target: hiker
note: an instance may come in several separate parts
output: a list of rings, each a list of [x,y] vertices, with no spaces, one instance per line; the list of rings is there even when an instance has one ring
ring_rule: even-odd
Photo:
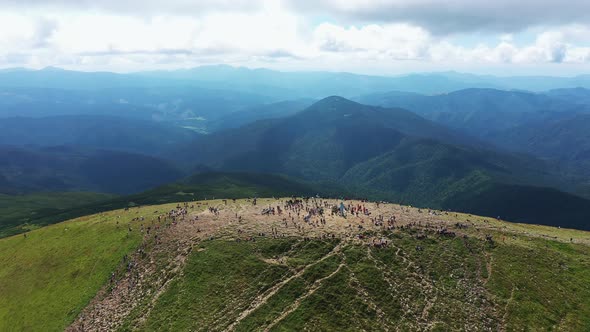
[[[343,202],[341,202],[340,205],[339,212],[342,217],[346,217],[345,210],[346,212],[345,206]]]

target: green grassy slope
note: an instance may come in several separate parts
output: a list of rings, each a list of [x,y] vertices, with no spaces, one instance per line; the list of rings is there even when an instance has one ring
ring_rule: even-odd
[[[270,331],[315,330],[333,330],[346,331],[394,329],[415,330],[428,325],[434,331],[490,329],[495,330],[504,325],[509,330],[527,330],[544,331],[554,329],[581,330],[590,325],[590,273],[587,246],[556,243],[551,241],[518,238],[509,244],[490,246],[480,240],[437,238],[417,241],[410,233],[388,235],[394,246],[386,249],[374,249],[359,245],[345,245],[339,253],[321,261],[338,244],[338,240],[314,240],[307,243],[295,238],[264,240],[254,243],[239,243],[220,240],[203,243],[200,250],[191,256],[184,273],[161,297],[145,323],[139,325],[131,319],[123,330],[170,331],[205,331],[224,330],[231,326],[237,331],[261,331],[270,327]],[[236,325],[232,325],[243,310],[247,309],[257,296],[296,274],[301,268],[305,271],[280,287],[276,293]],[[270,264],[263,260],[282,256],[286,264]],[[417,252],[416,245],[424,249]]]
[[[62,213],[66,210],[82,205],[91,204],[100,201],[111,199],[113,195],[95,193],[77,192],[67,192],[65,193],[40,193],[25,195],[6,195],[0,194],[0,238],[37,228],[48,224],[50,220],[50,216]]]
[[[361,241],[313,238],[309,240],[296,236],[273,238],[260,236],[256,242],[235,242],[235,225],[221,232],[217,238],[197,242],[182,269],[155,302],[141,302],[125,320],[121,330],[171,331],[222,330],[233,328],[237,331],[282,330],[379,330],[399,328],[403,330],[429,329],[439,331],[463,329],[552,330],[583,331],[590,323],[590,237],[587,232],[521,224],[514,224],[462,214],[443,214],[437,218],[471,225],[462,231],[467,237],[445,237],[426,231],[427,239],[418,239],[417,234],[425,232],[413,228],[381,233],[367,230],[366,235],[387,238],[391,245],[381,249],[369,247]],[[134,251],[141,242],[138,224],[131,219],[141,216],[153,216],[155,211],[167,211],[177,204],[165,204],[101,213],[30,231],[26,239],[22,234],[0,240],[0,330],[59,331],[69,325],[103,285],[108,284],[110,273],[120,269],[123,256]],[[494,235],[495,243],[491,244],[482,238],[482,234]],[[414,216],[426,215],[412,208]],[[128,234],[128,224],[135,230]],[[575,243],[568,243],[571,236]]]
[[[81,218],[31,231],[25,235],[18,235],[0,240],[0,304],[0,331],[16,330],[23,331],[56,331],[63,330],[89,302],[100,288],[109,279],[111,272],[115,270],[124,255],[135,249],[141,242],[141,235],[136,231],[129,234],[127,226],[137,227],[131,219],[137,216],[137,211],[114,211]],[[152,208],[142,208],[141,213],[147,214],[152,212]]]

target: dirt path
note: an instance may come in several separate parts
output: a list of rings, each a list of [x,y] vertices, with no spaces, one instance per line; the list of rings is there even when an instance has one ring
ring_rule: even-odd
[[[264,329],[265,332],[269,331],[280,322],[290,314],[299,308],[301,302],[307,298],[315,293],[322,285],[324,281],[330,279],[339,272],[345,265],[344,263],[340,263],[336,270],[331,273],[327,276],[316,280],[309,290],[303,295],[299,297],[284,311]]]
[[[486,266],[487,274],[487,278],[485,278],[484,283],[484,285],[491,279],[493,271],[493,258],[490,253],[485,252]]]
[[[202,239],[217,233],[221,228],[222,224],[216,223],[204,212],[194,212],[189,214],[185,219],[199,216],[200,222],[180,221],[175,225],[171,223],[167,227],[163,222],[159,231],[153,230],[148,237],[146,233],[142,245],[118,268],[124,271],[122,276],[106,284],[74,322],[65,331],[111,331],[121,327],[125,319],[139,304],[147,302],[147,310],[140,315],[140,320],[146,317],[160,295],[164,292],[171,281],[180,274],[187,258],[194,246]],[[157,233],[158,241],[153,238]]]
[[[506,331],[507,329],[507,323],[508,311],[509,307],[512,302],[514,298],[515,285],[514,287],[514,284],[511,290],[510,298],[506,301],[506,304],[503,309],[504,312],[501,321],[501,329],[502,331]]]
[[[340,255],[342,246],[349,244],[360,244],[369,246],[367,255],[381,271],[385,280],[392,290],[397,289],[400,283],[393,278],[379,259],[372,256],[370,246],[373,238],[358,235],[385,230],[386,226],[372,222],[381,215],[386,220],[392,216],[396,218],[395,227],[412,227],[421,231],[432,232],[442,228],[452,229],[456,221],[448,218],[444,212],[413,208],[390,204],[381,204],[348,200],[346,204],[365,206],[371,212],[370,216],[364,215],[343,217],[329,214],[330,209],[326,207],[324,217],[325,223],[319,223],[319,216],[312,217],[310,222],[304,222],[305,208],[299,213],[285,210],[281,215],[261,215],[262,209],[284,205],[285,199],[260,199],[255,207],[250,200],[224,201],[219,200],[194,203],[195,207],[189,210],[184,219],[174,223],[160,223],[157,241],[152,233],[144,238],[142,246],[130,256],[119,268],[120,272],[115,281],[104,286],[66,331],[114,331],[132,318],[134,326],[146,320],[157,301],[173,280],[182,274],[186,261],[193,249],[200,241],[213,237],[223,237],[229,240],[245,240],[252,236],[315,238],[334,238],[342,240],[332,251],[316,261],[296,271],[257,296],[252,302],[226,329],[231,331],[254,311],[263,305],[289,282],[302,275],[311,267],[334,255]],[[426,302],[415,318],[423,322],[427,320],[431,308],[436,305],[437,295],[433,284],[420,270],[414,261],[392,242],[395,252],[413,282],[420,285]],[[307,292],[282,312],[266,329],[270,329],[299,307],[300,303],[319,289],[325,281],[346,266],[342,262],[333,273],[316,281]],[[411,300],[400,295],[405,314],[411,319],[410,314],[416,311]],[[341,200],[311,200],[305,207],[317,204],[326,206],[339,205]],[[469,236],[484,237],[484,233],[468,229]],[[362,298],[368,299],[368,294],[361,289],[357,289]],[[281,257],[267,263],[282,264]],[[490,259],[487,265],[489,278],[492,272]],[[132,262],[131,269],[125,266]],[[373,303],[375,311],[380,309]],[[136,308],[141,308],[142,312],[137,312]],[[297,247],[298,241],[291,249]]]
[[[314,266],[328,258],[332,257],[340,252],[341,247],[340,243],[327,254],[318,260],[304,267],[296,273],[285,279],[279,282],[275,285],[262,294],[256,297],[248,308],[241,313],[238,317],[227,329],[228,331],[232,331],[241,321],[247,317],[254,311],[266,303],[273,296],[288,283],[294,279],[299,277],[303,275],[309,268]]]
[[[362,284],[355,274],[351,269],[347,267],[350,273],[349,285],[359,294],[363,301],[369,308],[373,310],[377,313],[378,321],[384,331],[390,331],[389,327],[394,325],[388,318],[388,317],[370,295],[365,288],[363,288]],[[389,290],[390,292],[395,290],[395,288]]]

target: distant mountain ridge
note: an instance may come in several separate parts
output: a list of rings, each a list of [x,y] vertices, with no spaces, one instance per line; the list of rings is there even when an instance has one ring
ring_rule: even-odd
[[[590,105],[576,104],[566,100],[555,98],[545,94],[517,91],[507,91],[492,89],[481,89],[471,88],[444,94],[429,96],[396,92],[368,95],[356,98],[359,102],[386,107],[402,107],[414,112],[428,119],[452,128],[458,129],[485,139],[489,134],[531,122],[558,118],[581,112],[590,112]]]
[[[432,94],[443,93],[472,87],[481,88],[512,89],[542,91],[560,88],[590,87],[590,75],[581,75],[573,77],[518,76],[504,77],[448,72],[419,73],[394,76],[384,76],[366,75],[343,72],[284,72],[261,68],[253,69],[223,65],[213,65],[167,71],[147,71],[123,74],[104,72],[79,72],[67,70],[46,69],[42,70],[8,70],[0,71],[0,87],[44,87],[91,90],[95,89],[133,87],[139,88],[185,86],[204,87],[253,93],[263,91],[269,96],[275,96],[281,99],[306,98],[320,98],[329,95],[339,95],[350,97],[365,94],[395,90]]]
[[[550,193],[542,187],[555,187],[574,192],[571,182],[581,183],[587,159],[585,114],[590,114],[590,95],[586,87],[590,76],[568,78],[518,77],[509,78],[464,74],[454,72],[415,74],[392,77],[326,72],[284,72],[223,66],[208,66],[184,70],[133,73],[127,74],[78,72],[52,68],[41,70],[8,70],[0,72],[0,142],[17,146],[12,150],[3,152],[4,167],[0,182],[7,192],[28,192],[38,190],[93,190],[120,193],[137,192],[184,176],[192,169],[284,174],[307,181],[341,184],[349,190],[369,197],[407,201],[417,205],[452,209],[473,207],[487,209],[494,206],[482,204],[482,200],[494,200],[496,206],[506,206],[510,218],[510,207],[501,193],[518,201],[525,194],[543,199],[552,195],[585,211],[584,203],[560,192]],[[514,220],[531,220],[531,204],[512,207]],[[578,215],[566,221],[577,227],[583,222]],[[533,215],[541,222],[553,222],[537,214]],[[525,87],[542,92],[516,91]],[[343,98],[354,96],[361,104]],[[19,158],[8,160],[11,153]]]
[[[433,121],[475,136],[481,139],[504,149],[526,153],[552,162],[565,174],[573,173],[585,177],[589,174],[587,152],[590,148],[590,142],[587,138],[590,128],[590,124],[587,120],[590,113],[590,90],[582,88],[558,89],[540,93],[517,91],[505,91],[489,89],[470,89],[457,91],[447,94],[432,96],[394,92],[361,96],[356,99],[369,104],[390,107],[403,107],[415,112]]]
[[[558,180],[544,167],[540,160],[491,150],[474,143],[468,136],[461,136],[403,109],[389,109],[362,105],[340,97],[333,96],[324,99],[289,117],[259,122],[236,129],[205,136],[175,155],[221,170],[273,173],[281,173],[310,181],[329,181],[345,187],[348,191],[362,196],[397,201],[420,206],[450,209],[462,208],[471,213],[490,212],[489,206],[478,200],[483,197],[493,197],[497,206],[512,206],[502,210],[506,219],[581,228],[589,227],[587,221],[578,211],[590,211],[590,201],[556,191],[551,194],[579,209],[573,214],[555,220],[555,206],[549,206],[546,214],[539,213],[529,205],[520,207],[518,201],[528,199],[527,195],[538,195],[540,200],[550,192],[536,186],[550,185]],[[509,200],[495,194],[507,186],[516,189]]]
[[[590,113],[585,114],[577,114],[566,118],[549,121],[538,122],[534,124],[519,126],[499,133],[492,139],[500,146],[527,153],[548,159],[557,160],[563,169],[567,172],[572,172],[581,174],[590,178]]]

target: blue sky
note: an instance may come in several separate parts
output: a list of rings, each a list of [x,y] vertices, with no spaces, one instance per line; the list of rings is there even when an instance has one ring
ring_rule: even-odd
[[[166,0],[101,0],[4,0],[0,5],[0,68],[13,67],[41,68],[49,65],[78,70],[104,70],[124,72],[143,70],[186,68],[201,65],[224,63],[237,66],[262,67],[283,70],[326,70],[391,75],[413,72],[444,71],[450,70],[501,75],[528,74],[566,75],[590,74],[590,1],[514,0],[373,0]]]

